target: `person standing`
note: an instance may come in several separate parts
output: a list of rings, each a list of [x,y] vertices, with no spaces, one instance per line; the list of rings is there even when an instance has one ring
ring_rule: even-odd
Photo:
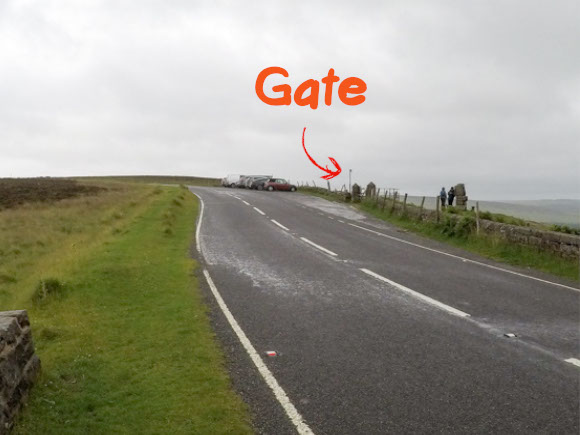
[[[444,208],[445,206],[446,201],[447,197],[447,194],[444,187],[443,186],[440,193],[441,207]]]
[[[449,206],[453,206],[453,203],[455,195],[455,190],[453,186],[451,187],[450,188],[448,194],[448,204]]]

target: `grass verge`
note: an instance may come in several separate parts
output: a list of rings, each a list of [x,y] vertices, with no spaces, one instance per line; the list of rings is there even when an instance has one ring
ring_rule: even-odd
[[[474,221],[470,213],[465,213],[459,224],[450,229],[449,220],[444,212],[440,223],[429,221],[419,221],[414,218],[390,212],[390,204],[383,210],[377,206],[376,201],[363,201],[359,203],[351,203],[358,209],[379,219],[386,221],[402,228],[438,241],[452,245],[497,261],[517,266],[536,269],[548,273],[580,282],[580,266],[578,261],[563,258],[555,254],[537,249],[531,246],[526,246],[508,242],[496,236],[486,234],[476,235],[473,230]],[[344,197],[320,188],[300,188],[302,193],[326,199],[331,201],[344,202]],[[521,224],[521,219],[496,214],[490,217],[495,221],[516,224]],[[452,208],[450,214],[457,214],[456,210]]]
[[[477,235],[468,229],[462,233],[449,232],[444,219],[439,223],[428,221],[422,221],[382,211],[371,204],[364,202],[356,204],[359,209],[380,219],[413,232],[466,250],[494,260],[521,267],[532,268],[558,276],[579,281],[579,265],[577,261],[563,258],[551,253],[539,250],[533,247],[511,243],[487,234]]]
[[[68,433],[251,433],[247,408],[231,390],[222,355],[214,339],[194,274],[195,262],[188,257],[197,211],[197,202],[191,193],[181,189],[148,187],[143,193],[136,212],[118,219],[127,221],[122,226],[113,217],[115,232],[109,227],[94,235],[89,255],[79,255],[83,260],[71,267],[62,267],[47,279],[19,293],[17,308],[29,308],[35,343],[43,366],[41,375],[14,429],[16,434],[35,433],[57,434]],[[129,203],[117,202],[115,206],[123,210]],[[13,285],[23,285],[18,279]]]

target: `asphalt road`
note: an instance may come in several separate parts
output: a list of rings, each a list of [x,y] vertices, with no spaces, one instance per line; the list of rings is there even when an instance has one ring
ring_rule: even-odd
[[[365,218],[350,207],[299,194],[211,188],[191,188],[203,200],[204,210],[197,243],[202,254],[200,261],[212,283],[205,288],[214,327],[224,347],[235,387],[250,407],[258,433],[370,434],[381,433],[579,433],[580,295],[576,284],[535,272],[506,266],[402,231],[376,220]],[[277,357],[266,356],[267,351],[277,351]]]

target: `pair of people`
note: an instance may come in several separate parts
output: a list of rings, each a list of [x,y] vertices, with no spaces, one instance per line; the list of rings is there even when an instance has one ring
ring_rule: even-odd
[[[442,208],[444,208],[446,204],[446,200],[448,200],[448,203],[450,207],[451,205],[452,207],[455,196],[455,190],[453,186],[449,189],[449,193],[446,192],[444,187],[442,187],[441,191],[439,197],[440,195],[441,204]]]

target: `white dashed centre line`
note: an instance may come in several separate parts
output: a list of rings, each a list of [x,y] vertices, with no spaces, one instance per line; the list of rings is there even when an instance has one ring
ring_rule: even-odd
[[[410,294],[410,295],[436,307],[447,311],[452,314],[462,317],[470,317],[470,314],[464,312],[452,307],[442,303],[438,301],[404,286],[386,278],[367,269],[361,268],[360,270],[365,273],[379,280],[389,284],[406,293]]]
[[[246,202],[248,201],[242,200],[243,203],[249,206],[250,206],[250,203]]]
[[[273,219],[271,219],[272,222],[279,227],[286,231],[289,231],[289,228],[286,227],[275,220]]]
[[[564,361],[577,366],[580,367],[580,360],[575,358],[569,358]]]
[[[265,213],[259,209],[255,207],[252,208],[257,212],[262,215],[265,215]]]
[[[300,237],[301,240],[322,251],[332,256],[337,256],[337,254],[315,243],[304,237]]]
[[[328,216],[329,219],[334,220],[334,217]]]

